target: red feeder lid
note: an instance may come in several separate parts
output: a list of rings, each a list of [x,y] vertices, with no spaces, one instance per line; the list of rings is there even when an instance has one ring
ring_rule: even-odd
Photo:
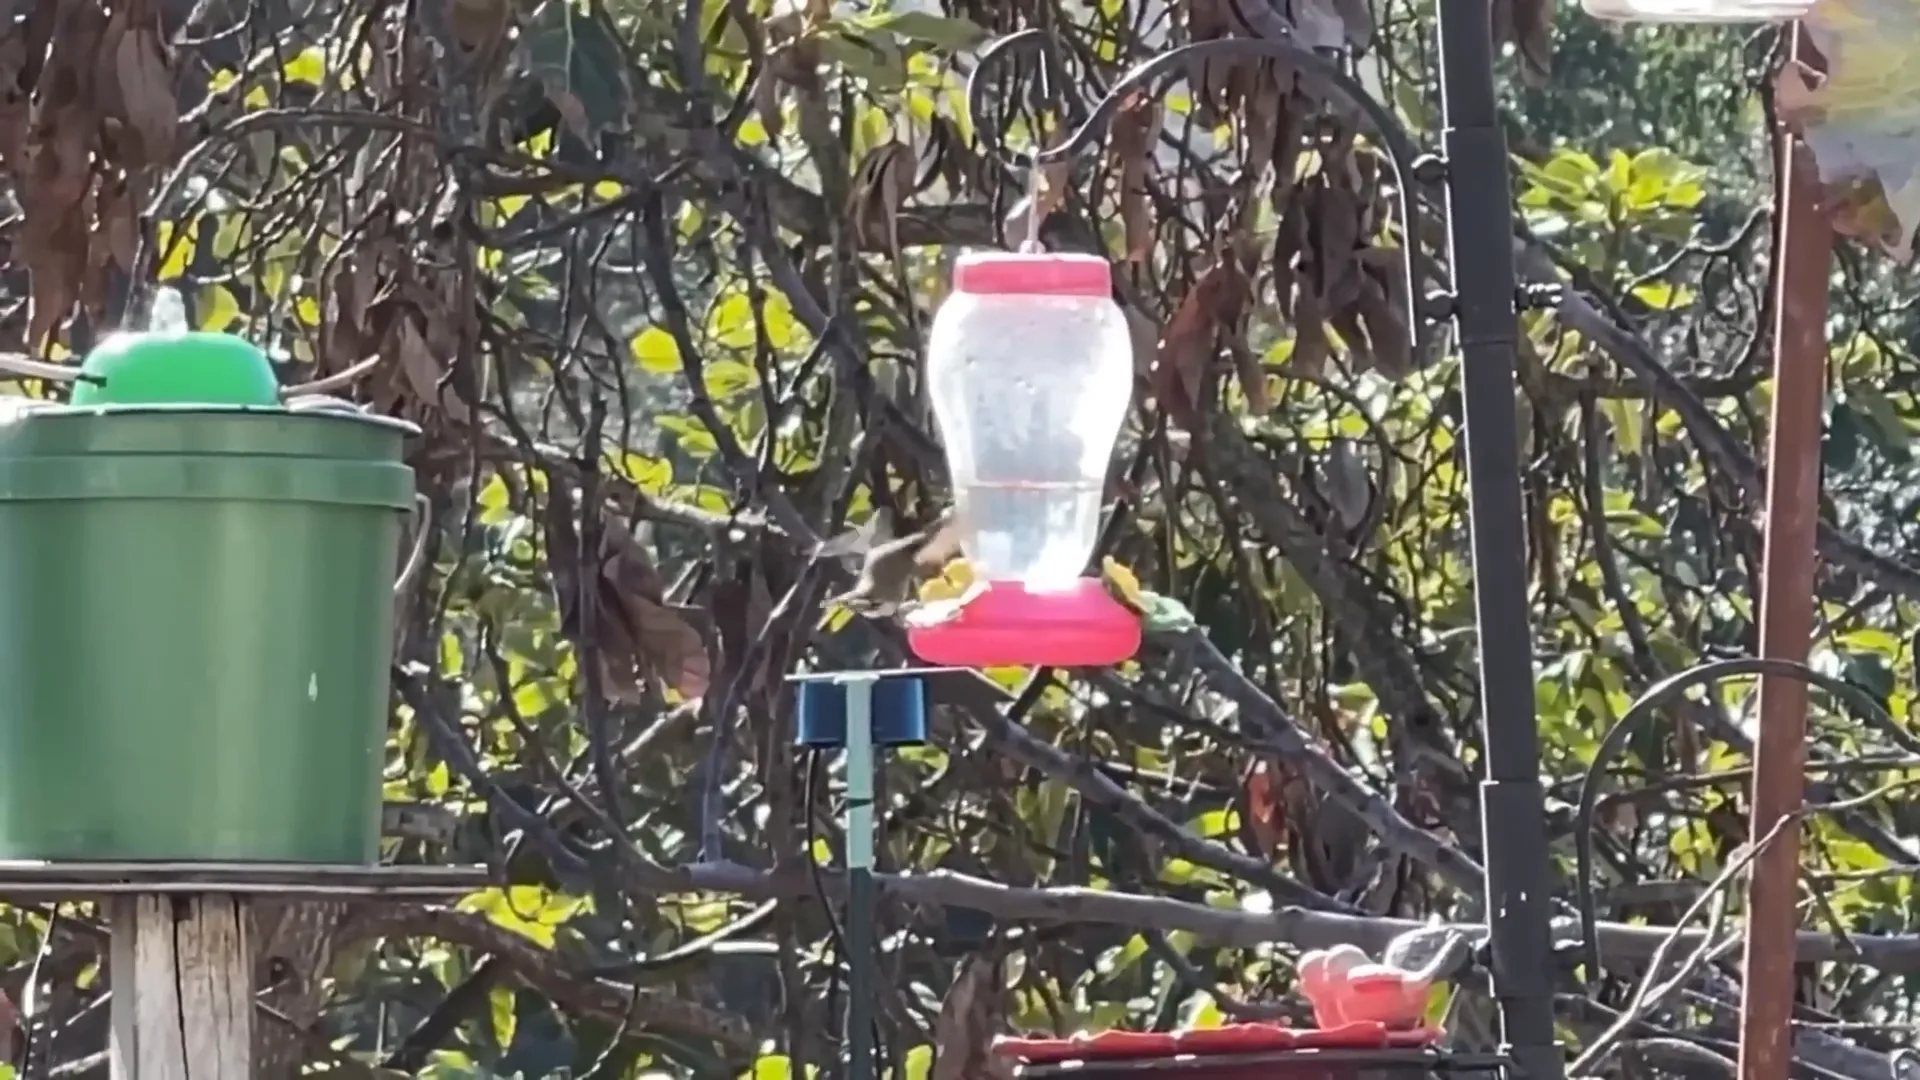
[[[952,274],[952,287],[955,292],[979,295],[1045,295],[1111,298],[1113,288],[1112,265],[1103,257],[1087,254],[981,251],[965,253],[958,258]]]
[[[908,624],[908,640],[913,653],[927,664],[972,668],[1003,666],[1106,667],[1131,658],[1140,648],[1142,633],[1139,618],[1111,597],[1099,581],[1088,577],[1067,591],[1031,593],[1017,582],[993,582],[948,620],[924,625]]]
[[[1325,1029],[1295,1029],[1276,1024],[1251,1023],[1174,1033],[1156,1033],[1109,1030],[1063,1038],[996,1038],[992,1052],[1003,1057],[1035,1065],[1072,1061],[1114,1061],[1168,1058],[1180,1055],[1199,1057],[1254,1054],[1298,1050],[1417,1050],[1437,1046],[1442,1034],[1434,1029],[1395,1031],[1374,1022],[1358,1022]]]

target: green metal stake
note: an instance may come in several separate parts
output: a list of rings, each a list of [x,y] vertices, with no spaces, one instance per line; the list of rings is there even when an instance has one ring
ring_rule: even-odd
[[[870,1080],[874,1076],[872,1034],[874,902],[875,763],[873,749],[872,696],[878,674],[855,672],[841,676],[847,691],[845,750],[846,816],[845,835],[848,881],[846,936],[849,968],[849,998],[844,1039],[848,1048],[849,1080]]]

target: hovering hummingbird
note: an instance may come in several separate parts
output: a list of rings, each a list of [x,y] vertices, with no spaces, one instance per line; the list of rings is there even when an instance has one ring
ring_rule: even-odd
[[[911,608],[917,581],[939,573],[950,559],[961,553],[956,515],[950,507],[925,528],[903,537],[893,538],[879,513],[861,528],[822,544],[818,555],[844,558],[861,557],[856,584],[846,592],[829,600],[829,605],[840,605],[867,617],[887,617]]]

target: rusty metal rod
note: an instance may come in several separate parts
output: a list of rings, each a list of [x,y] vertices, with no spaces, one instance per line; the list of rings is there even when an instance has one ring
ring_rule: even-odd
[[[1832,253],[1831,217],[1823,206],[1816,164],[1800,136],[1782,125],[1775,133],[1779,180],[1778,240],[1773,268],[1774,362],[1760,610],[1760,657],[1803,662],[1808,656],[1814,609],[1823,409],[1826,386],[1828,287]],[[1749,883],[1739,1063],[1741,1080],[1786,1080],[1789,1076],[1801,831],[1793,817],[1804,803],[1808,686],[1803,680],[1766,676],[1760,686],[1748,837],[1764,837],[1786,818],[1777,835],[1755,858]],[[1816,59],[1802,29],[1794,26],[1791,55],[1804,63]]]

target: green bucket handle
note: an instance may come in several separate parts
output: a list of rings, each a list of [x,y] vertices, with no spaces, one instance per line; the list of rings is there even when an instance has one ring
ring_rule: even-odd
[[[406,559],[392,587],[393,595],[396,600],[403,596],[411,587],[426,563],[428,539],[431,534],[432,503],[425,494],[415,493],[414,500],[413,526],[414,530],[413,541]]]
[[[372,369],[379,357],[364,359],[341,372],[314,381],[283,388],[280,392],[281,400],[300,412],[358,415],[360,410],[350,402],[324,396],[328,391],[348,385]],[[409,589],[425,565],[432,520],[432,504],[425,495],[416,493],[412,515],[414,535],[407,557],[391,589],[396,600]],[[0,353],[0,371],[25,377],[56,381],[75,381],[85,376],[76,366],[37,360],[16,353]]]

